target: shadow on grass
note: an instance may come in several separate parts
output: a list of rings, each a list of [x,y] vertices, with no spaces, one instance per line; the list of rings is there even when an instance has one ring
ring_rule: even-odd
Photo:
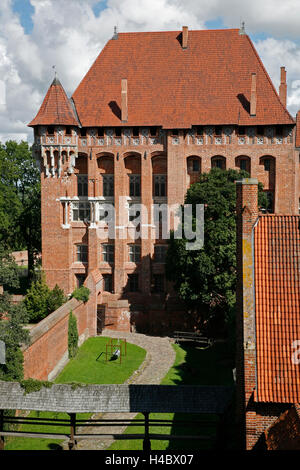
[[[212,346],[205,348],[200,348],[195,344],[186,345],[186,343],[180,344],[181,348],[185,351],[185,361],[174,367],[174,371],[177,377],[173,379],[174,385],[197,385],[234,386],[233,377],[234,360],[230,346],[226,341],[217,341]],[[170,440],[167,450],[210,450],[218,448],[224,448],[229,449],[234,448],[233,443],[234,437],[234,410],[233,403],[229,403],[224,415],[209,414],[193,415],[175,413],[171,433],[174,436],[201,435],[202,439],[182,439]],[[180,423],[183,421],[188,421],[188,424]]]

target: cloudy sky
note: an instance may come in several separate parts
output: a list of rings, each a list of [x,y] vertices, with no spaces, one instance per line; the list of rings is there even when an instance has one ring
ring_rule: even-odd
[[[197,0],[0,0],[0,140],[4,142],[9,139],[32,141],[32,130],[26,125],[35,115],[54,76],[53,64],[55,66],[59,77],[68,95],[71,95],[105,44],[113,36],[113,29],[116,24],[120,32],[141,31],[180,30],[183,24],[192,29],[237,28],[244,20],[247,33],[253,41],[276,88],[279,86],[280,66],[284,65],[287,69],[288,89],[288,109],[294,116],[300,107],[300,35],[299,31],[300,7],[300,0]]]

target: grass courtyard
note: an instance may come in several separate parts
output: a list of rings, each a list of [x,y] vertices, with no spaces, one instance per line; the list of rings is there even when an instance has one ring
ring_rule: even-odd
[[[139,366],[143,362],[146,352],[137,346],[127,344],[127,355],[121,366],[117,361],[105,362],[105,345],[109,339],[98,337],[87,340],[81,347],[76,358],[70,361],[54,382],[59,383],[77,382],[86,383],[106,383],[119,384],[124,382]],[[212,347],[205,349],[173,345],[176,353],[176,359],[172,367],[161,382],[162,385],[233,385],[232,369],[234,366],[230,352],[226,343],[215,343]],[[172,419],[176,421],[185,419],[203,421],[207,422],[204,427],[200,425],[202,434],[210,438],[206,441],[179,441],[155,440],[150,441],[152,450],[174,450],[195,449],[199,450],[212,449],[216,433],[217,416],[205,415],[198,417],[185,415],[163,414],[157,414],[151,413],[150,419]],[[61,450],[61,440],[12,438],[6,442],[5,450]],[[163,426],[157,427],[150,427],[150,433],[183,435],[193,433],[190,426],[178,426],[174,424],[170,427]],[[142,440],[120,440],[113,443],[109,450],[142,450]],[[30,416],[62,418],[68,416],[62,414],[32,412]],[[22,430],[41,432],[50,432],[50,429],[27,426],[22,426]],[[125,432],[138,434],[144,432],[142,427],[130,426]],[[69,433],[69,427],[51,427],[51,432]],[[85,414],[78,415],[78,419],[86,419],[91,415]],[[231,423],[228,428],[228,432],[234,434]],[[199,426],[193,430],[195,434],[199,434]],[[137,415],[137,420],[143,415]]]
[[[121,365],[119,359],[112,361],[107,361],[105,356],[106,348],[109,338],[101,337],[94,337],[87,339],[80,348],[76,357],[70,360],[58,377],[56,378],[55,383],[72,383],[76,382],[90,384],[123,384],[144,361],[146,354],[145,350],[133,344],[127,343],[127,355],[123,357]],[[14,438],[6,438],[5,450],[60,450],[62,441],[58,439],[35,439],[20,437]],[[51,426],[51,427],[32,425],[22,425],[20,431],[44,432],[59,433],[69,433],[70,429],[69,426]],[[60,419],[67,418],[68,414],[48,412],[31,412],[29,416],[32,417],[59,418]],[[91,415],[86,413],[84,414],[78,414],[78,419],[88,419]]]
[[[232,370],[234,366],[232,356],[227,343],[219,342],[208,348],[182,347],[176,344],[173,345],[176,353],[176,358],[173,366],[162,380],[161,385],[224,385],[233,386],[233,377]],[[188,415],[169,413],[150,413],[149,419],[161,419],[174,420],[173,426],[157,426],[148,428],[150,433],[167,435],[171,434],[180,436],[185,435],[195,435],[200,434],[207,437],[208,441],[170,440],[151,440],[151,450],[210,450],[214,448],[216,435],[216,430],[218,423],[218,417],[213,415]],[[120,440],[114,442],[108,450],[142,450],[142,440]],[[227,423],[227,440],[229,441],[228,448],[231,449],[234,441],[234,435],[233,418],[232,422]],[[133,434],[142,432],[143,428],[136,426],[129,426],[124,433]],[[193,421],[197,421],[201,423],[192,427],[189,425],[175,425],[185,420]],[[143,419],[143,414],[138,414],[135,419]]]

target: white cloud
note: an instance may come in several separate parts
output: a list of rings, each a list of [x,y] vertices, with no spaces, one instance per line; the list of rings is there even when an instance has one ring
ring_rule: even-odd
[[[255,45],[277,89],[278,89],[281,65],[286,65],[288,80],[288,104],[293,115],[300,106],[300,88],[297,82],[300,78],[300,49],[298,27],[298,19],[300,15],[300,2],[296,0],[267,0],[263,2],[256,0],[251,2],[239,0],[108,0],[106,6],[96,18],[92,7],[97,4],[98,0],[30,0],[34,9],[32,34],[25,34],[18,17],[12,10],[12,0],[1,0],[0,19],[0,80],[5,83],[5,108],[1,102],[2,84],[0,88],[0,136],[32,136],[32,130],[25,125],[34,117],[53,78],[52,66],[56,65],[58,75],[68,94],[71,95],[107,41],[112,37],[114,25],[118,26],[119,31],[179,30],[183,25],[187,25],[192,29],[205,29],[205,22],[220,18],[226,27],[238,27],[242,18],[246,23],[246,31],[251,35],[263,32],[264,39],[257,41]]]

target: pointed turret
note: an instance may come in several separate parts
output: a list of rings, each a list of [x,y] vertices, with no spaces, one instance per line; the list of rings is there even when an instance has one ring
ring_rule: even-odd
[[[50,86],[42,104],[36,116],[27,126],[33,127],[39,125],[69,125],[78,126],[79,123],[74,110],[73,111],[72,105],[65,92],[58,78],[56,76]]]

